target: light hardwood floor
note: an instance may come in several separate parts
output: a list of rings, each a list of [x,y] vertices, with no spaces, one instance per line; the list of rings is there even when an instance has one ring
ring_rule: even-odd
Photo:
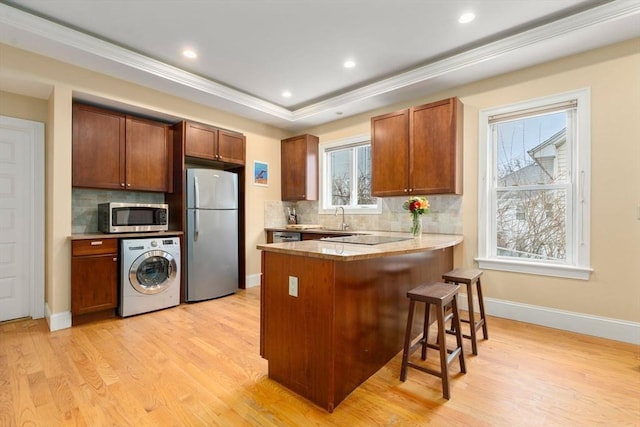
[[[125,319],[117,318],[49,333],[45,320],[25,320],[0,325],[0,426],[9,426],[289,426],[412,426],[417,425],[478,426],[611,426],[640,424],[640,347],[492,317],[488,319],[490,339],[479,343],[479,356],[471,356],[469,341],[465,340],[467,375],[459,374],[457,362],[452,363],[451,400],[442,399],[440,379],[410,368],[406,383],[399,382],[401,352],[329,414],[267,378],[267,362],[259,356],[259,288],[253,288],[230,297],[172,308]]]

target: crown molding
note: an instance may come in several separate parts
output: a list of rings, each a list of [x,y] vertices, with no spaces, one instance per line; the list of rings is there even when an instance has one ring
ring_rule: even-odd
[[[0,3],[0,24],[15,28],[21,31],[41,37],[64,46],[69,47],[90,55],[114,62],[183,86],[239,104],[288,121],[293,120],[291,111],[274,104],[197,75],[92,36],[45,19]]]
[[[108,63],[115,64],[184,88],[194,90],[202,97],[216,97],[290,123],[309,119],[332,110],[338,110],[347,105],[359,102],[404,88],[511,54],[524,48],[557,38],[567,36],[585,29],[640,14],[640,2],[632,0],[617,0],[563,19],[454,55],[313,104],[292,110],[283,107],[124,48],[4,4],[0,5],[0,41],[22,47],[15,43],[12,31],[6,31],[7,27],[38,38],[71,50],[72,56],[87,55],[99,58]],[[146,84],[158,90],[167,90],[157,85],[150,79]],[[41,48],[40,54],[52,56],[46,48]],[[105,67],[95,70],[105,74]],[[123,78],[117,71],[111,75]],[[38,50],[32,46],[30,50]]]
[[[293,111],[294,121],[309,117],[328,110],[339,108],[344,105],[380,95],[428,80],[515,52],[528,46],[558,37],[564,36],[595,25],[603,24],[640,14],[640,2],[629,0],[619,0],[608,4],[502,39],[423,66],[342,94],[327,100],[316,103]]]

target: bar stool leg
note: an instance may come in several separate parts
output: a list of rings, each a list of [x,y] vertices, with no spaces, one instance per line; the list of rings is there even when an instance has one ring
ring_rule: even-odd
[[[468,283],[467,288],[468,311],[470,330],[470,336],[472,344],[472,352],[474,355],[478,355],[476,326],[475,317],[473,298],[473,292],[472,285]]]
[[[446,400],[450,398],[449,378],[448,371],[448,357],[446,345],[445,327],[444,320],[444,306],[439,306],[437,310],[438,334],[438,344],[440,356],[441,374],[443,396]]]
[[[421,357],[422,360],[426,360],[427,355],[428,337],[429,333],[430,311],[430,304],[425,302],[425,310],[423,328],[423,341]]]
[[[486,319],[484,305],[484,300],[481,285],[481,281],[478,277],[477,284],[477,291],[481,320],[482,322],[483,336],[485,340],[488,339],[488,332]]]
[[[462,334],[460,324],[460,320],[456,297],[452,301],[453,318],[452,321],[456,326],[455,331],[457,347],[460,351],[458,358],[459,358],[460,368],[462,373],[466,373],[466,365],[464,359],[464,355],[462,349]]]
[[[402,361],[401,368],[400,379],[402,382],[406,381],[409,352],[410,345],[411,341],[411,333],[413,322],[414,309],[415,305],[415,301],[411,298],[408,315],[407,326],[405,334],[405,339],[404,344]]]

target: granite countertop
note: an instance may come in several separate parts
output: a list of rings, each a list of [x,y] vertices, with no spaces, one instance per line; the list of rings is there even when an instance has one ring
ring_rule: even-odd
[[[167,236],[181,236],[185,233],[181,231],[170,231],[146,232],[120,233],[104,233],[100,232],[90,233],[84,233],[72,234],[70,237],[71,240],[106,239],[119,238],[151,238]]]
[[[355,260],[407,254],[435,250],[455,246],[463,241],[463,235],[433,234],[422,234],[421,237],[413,238],[409,233],[373,231],[358,231],[360,235],[382,236],[406,238],[406,240],[372,245],[366,244],[345,243],[329,240],[311,240],[265,244],[257,245],[257,249],[265,251],[341,261],[351,261]]]

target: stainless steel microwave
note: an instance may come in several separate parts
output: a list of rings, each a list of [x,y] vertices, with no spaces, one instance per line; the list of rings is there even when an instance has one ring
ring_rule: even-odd
[[[168,231],[168,204],[162,204],[119,203],[114,202],[104,203],[98,205],[98,213],[99,231],[106,233],[146,232],[153,231]]]

